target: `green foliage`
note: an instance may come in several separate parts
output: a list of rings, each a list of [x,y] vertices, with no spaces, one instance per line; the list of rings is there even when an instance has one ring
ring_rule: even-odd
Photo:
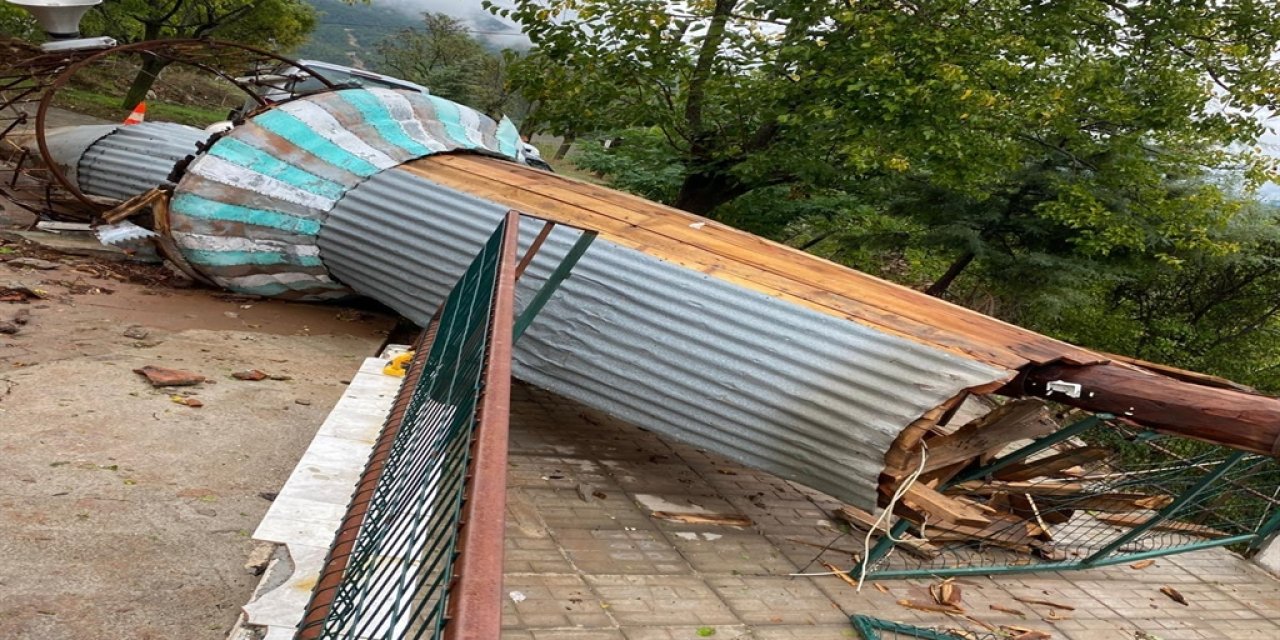
[[[507,60],[503,56],[491,53],[472,35],[464,24],[456,19],[442,13],[424,13],[422,22],[417,26],[403,30],[382,40],[377,47],[381,60],[380,65],[384,72],[428,87],[433,94],[474,107],[494,117],[500,116],[514,101],[514,96],[507,90],[506,75]]]
[[[122,120],[119,97],[70,87],[58,91],[56,105],[76,112],[103,118],[110,121]],[[161,101],[149,101],[147,107],[147,117],[156,121],[171,122],[201,127],[225,119],[227,112],[226,108],[206,108],[197,106]]]
[[[1017,322],[1090,345],[1228,375],[1271,389],[1280,385],[1276,313],[1280,285],[1270,272],[1277,258],[1273,219],[1250,209],[1253,190],[1276,174],[1275,163],[1254,146],[1264,127],[1254,113],[1277,106],[1280,5],[1250,1],[1143,0],[972,1],[704,0],[677,5],[659,0],[518,0],[490,11],[518,21],[536,48],[512,65],[511,83],[535,104],[534,126],[560,135],[624,132],[618,149],[588,148],[578,161],[623,188],[747,229]]]
[[[610,177],[613,186],[659,202],[671,200],[679,188],[683,173],[683,167],[671,153],[662,140],[660,134],[652,129],[635,129],[626,132],[615,140],[608,150],[600,142],[590,141],[580,144],[575,163],[580,168]]]
[[[315,23],[315,12],[307,2],[299,0],[107,0],[86,15],[81,29],[86,33],[108,35],[122,42],[133,42],[163,38],[189,38],[210,37],[240,42],[275,50],[288,50],[303,42]]]
[[[691,3],[685,10],[657,0],[518,0],[511,9],[491,8],[520,22],[536,47],[512,81],[538,104],[537,116],[555,132],[579,132],[641,126],[657,126],[684,165],[686,180],[674,203],[704,214],[753,189],[786,182],[858,190],[869,180],[898,180],[906,188],[919,184],[979,203],[1022,192],[1019,175],[1046,182],[1052,193],[1031,200],[1019,218],[1057,227],[1065,249],[1098,256],[1125,250],[1165,252],[1198,246],[1226,216],[1211,186],[1187,194],[1166,188],[1170,176],[1196,176],[1207,166],[1242,166],[1253,181],[1267,174],[1265,161],[1249,152],[1227,153],[1230,143],[1251,143],[1261,131],[1258,122],[1241,112],[1267,104],[1277,77],[1268,60],[1280,30],[1276,8],[1226,8],[1205,18],[1198,2],[1112,3],[1076,0],[1034,5],[1012,0],[978,3],[944,0],[923,8],[897,2],[865,2],[854,10],[841,1],[721,0]],[[1211,103],[1214,89],[1229,112]],[[1222,85],[1210,90],[1209,73]]]
[[[302,0],[107,0],[87,14],[82,22],[82,32],[110,36],[123,43],[162,39],[213,38],[244,43],[272,50],[288,50],[301,43],[315,24],[315,14],[311,6]],[[142,62],[133,82],[122,99],[121,108],[128,109],[145,100],[148,91],[170,61],[148,56]]]
[[[9,37],[31,41],[37,41],[43,36],[34,20],[27,11],[7,3],[0,3],[0,36]]]
[[[1070,338],[1108,350],[1186,368],[1214,373],[1271,393],[1280,393],[1280,258],[1280,209],[1256,204],[1235,218],[1217,240],[1234,244],[1240,249],[1229,253],[1203,251],[1184,255],[1178,264],[1150,261],[1133,263],[1083,287],[1097,298],[1097,304],[1075,306],[1054,318],[1036,317],[1031,320]]]

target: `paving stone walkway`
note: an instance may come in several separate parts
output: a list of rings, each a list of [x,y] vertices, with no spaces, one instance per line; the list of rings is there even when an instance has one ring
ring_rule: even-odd
[[[928,581],[888,581],[882,591],[869,582],[859,593],[837,577],[788,577],[790,573],[824,571],[814,556],[840,535],[826,514],[839,503],[827,496],[664,439],[548,393],[518,383],[513,390],[503,640],[526,640],[845,639],[855,637],[847,616],[860,613],[921,626],[981,629],[978,624],[943,614],[910,610],[896,604],[901,599],[928,601]],[[1280,638],[1280,583],[1251,563],[1220,549],[1163,558],[1142,571],[1123,566],[1095,570],[960,580],[967,612],[984,623],[1035,628],[1068,640]],[[753,520],[751,528],[683,524],[653,518],[654,511],[737,513]],[[847,569],[855,564],[849,553],[861,551],[862,539],[846,535],[819,559]],[[1070,611],[1017,602],[1015,596],[1070,605]],[[1190,604],[1180,605],[1158,592],[1166,584],[1183,593]],[[1022,616],[990,609],[992,604],[1022,611]]]

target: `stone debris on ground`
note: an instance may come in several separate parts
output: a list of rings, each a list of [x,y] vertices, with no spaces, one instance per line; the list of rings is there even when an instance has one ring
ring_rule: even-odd
[[[269,375],[264,371],[257,369],[248,369],[234,372],[231,374],[233,378],[243,381],[259,381],[268,379]]]
[[[6,318],[0,317],[0,334],[15,335],[25,326],[30,322],[31,316],[30,310],[26,308],[19,308]]]
[[[144,376],[153,387],[169,387],[194,386],[206,381],[205,376],[188,371],[152,365],[148,365],[133,370],[133,372]]]
[[[172,402],[193,408],[200,408],[204,406],[203,402],[197,398],[186,396],[174,395],[170,397]]]
[[[378,350],[394,320],[368,312],[357,323],[334,319],[335,308],[266,300],[246,310],[208,290],[185,289],[167,268],[84,256],[66,257],[25,244],[0,243],[0,257],[18,254],[63,263],[59,270],[37,272],[0,261],[0,322],[10,319],[16,311],[29,311],[29,322],[15,335],[0,334],[0,451],[5,463],[0,479],[0,638],[7,640],[157,639],[224,640],[257,581],[243,567],[254,548],[249,536],[271,503],[263,498],[277,491],[317,429],[319,418],[346,390],[336,380]],[[210,377],[198,386],[152,388],[131,371],[146,366],[180,370]],[[272,374],[291,379],[287,384],[210,384],[259,363],[270,363]],[[283,411],[297,398],[310,399],[315,410]],[[150,331],[145,340],[123,334],[134,325]],[[234,321],[221,314],[230,308],[241,314]],[[308,336],[295,335],[303,324],[312,328]],[[193,399],[208,406],[198,410],[187,403]]]
[[[136,340],[146,340],[150,335],[150,331],[141,325],[131,325],[125,329],[122,334],[125,337]]]
[[[46,292],[42,290],[26,284],[18,282],[11,282],[6,285],[0,285],[0,302],[23,302],[42,299],[46,296]]]
[[[8,260],[7,264],[12,267],[22,267],[39,270],[54,270],[61,266],[59,263],[43,259],[27,257],[21,257]]]
[[[245,570],[251,574],[256,576],[262,574],[275,553],[277,548],[277,544],[261,542],[255,545],[246,560],[244,566]]]

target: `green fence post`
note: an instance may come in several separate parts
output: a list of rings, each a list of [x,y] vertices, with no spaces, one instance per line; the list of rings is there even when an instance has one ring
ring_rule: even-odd
[[[1268,538],[1280,528],[1280,508],[1273,508],[1272,513],[1265,523],[1255,532],[1255,538],[1249,546],[1249,551],[1254,552],[1258,551]]]
[[[961,640],[960,636],[950,633],[864,615],[856,614],[850,617],[851,622],[858,634],[865,640],[882,640],[883,636],[880,631],[892,633],[894,638],[912,638],[920,640]]]
[[[513,342],[518,340],[531,324],[536,316],[549,301],[561,284],[568,276],[579,260],[596,238],[598,232],[592,231],[583,231],[579,238],[524,310],[520,314],[514,325],[513,336]]]
[[[1148,531],[1158,524],[1172,517],[1179,510],[1191,502],[1201,493],[1219,479],[1248,454],[1242,451],[1237,451],[1230,456],[1175,500],[1151,518],[1110,543],[1081,562],[1081,566],[1090,566],[1104,559],[1109,555]]]
[[[867,576],[871,577],[871,565],[885,556],[895,544],[894,540],[903,535],[910,526],[910,522],[900,517],[897,522],[891,527],[886,535],[881,536],[877,542],[869,551],[866,557],[855,567],[851,573],[861,575],[865,566]]]
[[[881,636],[875,626],[871,623],[871,619],[865,616],[859,615],[851,616],[851,622],[863,640],[881,640]]]

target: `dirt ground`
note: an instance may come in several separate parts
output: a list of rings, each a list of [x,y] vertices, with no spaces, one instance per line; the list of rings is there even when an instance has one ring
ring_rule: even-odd
[[[347,308],[242,299],[203,289],[179,288],[165,269],[66,257],[8,243],[0,245],[0,330],[24,309],[30,316],[14,335],[0,334],[0,606],[0,639],[224,639],[257,580],[242,567],[252,546],[249,535],[362,359],[378,351],[394,321],[385,315]],[[155,389],[132,370],[149,364],[182,369],[206,376],[209,381],[193,387]],[[27,254],[58,263],[51,270],[17,266],[10,260]],[[256,368],[282,379],[239,381],[231,373]],[[33,291],[41,297],[24,300],[17,291]],[[190,396],[204,404],[199,409],[185,404]]]

